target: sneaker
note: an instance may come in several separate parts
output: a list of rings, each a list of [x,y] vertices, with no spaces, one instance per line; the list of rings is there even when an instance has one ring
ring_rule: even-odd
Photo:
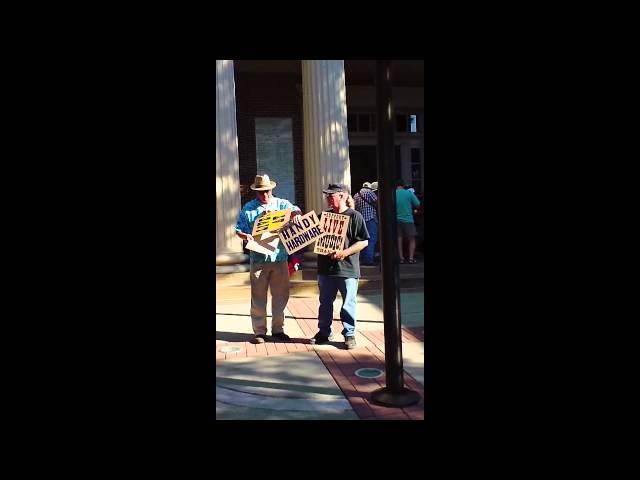
[[[290,337],[286,334],[283,332],[279,332],[281,333],[273,334],[271,335],[272,340],[280,342],[286,342],[290,341]]]
[[[266,339],[266,335],[258,334],[252,339],[251,343],[256,344],[260,344],[265,343]]]
[[[353,349],[356,347],[356,343],[355,336],[346,336],[345,339],[345,345],[346,349]]]
[[[324,344],[334,340],[334,336],[332,332],[329,336],[323,335],[319,332],[315,334],[315,336],[310,339],[309,340],[310,344]]]

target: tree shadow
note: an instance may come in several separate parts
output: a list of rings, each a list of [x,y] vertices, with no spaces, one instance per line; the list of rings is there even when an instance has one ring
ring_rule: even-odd
[[[245,342],[250,341],[254,338],[254,334],[232,332],[228,332],[216,331],[216,340],[220,340],[230,342]]]
[[[347,348],[344,342],[338,341],[332,341],[318,345],[318,346],[322,347],[325,346],[330,346],[334,347],[339,350],[346,350]]]

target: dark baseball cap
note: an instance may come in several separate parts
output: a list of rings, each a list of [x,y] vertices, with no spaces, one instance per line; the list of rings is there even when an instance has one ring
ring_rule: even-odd
[[[329,184],[328,188],[323,190],[324,195],[325,194],[330,194],[343,192],[350,193],[349,187],[347,185],[343,184]]]

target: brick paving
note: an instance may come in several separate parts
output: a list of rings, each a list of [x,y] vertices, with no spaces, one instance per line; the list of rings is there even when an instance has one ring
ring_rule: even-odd
[[[385,385],[385,375],[375,378],[363,378],[356,376],[354,372],[361,368],[376,368],[384,371],[384,329],[358,329],[357,338],[358,346],[352,350],[343,349],[341,332],[342,322],[334,320],[332,327],[337,341],[334,345],[311,345],[308,340],[317,332],[317,316],[318,302],[317,298],[290,298],[287,308],[291,315],[285,320],[285,331],[287,322],[295,321],[304,335],[304,339],[292,337],[291,342],[285,343],[268,341],[263,344],[250,344],[253,334],[237,334],[241,340],[217,343],[216,363],[244,357],[288,355],[298,352],[314,351],[331,375],[359,418],[363,420],[424,420],[424,387],[405,370],[404,375],[405,386],[418,392],[422,400],[414,406],[403,408],[393,408],[376,405],[371,401],[371,392]],[[424,342],[424,328],[413,326],[402,328],[402,344]],[[240,351],[224,353],[219,350],[226,347],[238,347]]]

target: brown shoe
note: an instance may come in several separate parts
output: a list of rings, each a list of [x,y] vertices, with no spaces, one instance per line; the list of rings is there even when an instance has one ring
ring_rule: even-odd
[[[266,335],[258,334],[260,335],[256,335],[251,341],[251,343],[256,344],[260,344],[265,343],[266,339]]]
[[[346,336],[345,339],[345,348],[348,349],[352,349],[356,348],[356,341],[354,336]]]

